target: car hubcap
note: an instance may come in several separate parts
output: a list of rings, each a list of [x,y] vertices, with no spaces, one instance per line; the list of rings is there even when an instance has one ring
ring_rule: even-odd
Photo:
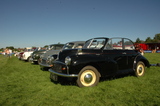
[[[139,65],[137,71],[138,71],[138,75],[141,76],[143,74],[144,68],[143,70],[143,65]]]
[[[90,83],[91,82],[93,77],[92,76],[91,74],[87,74],[84,76],[84,80],[86,83]]]
[[[139,67],[139,73],[142,73],[142,67]]]
[[[96,77],[95,73],[91,70],[87,70],[85,71],[81,74],[80,79],[81,83],[85,86],[89,86],[93,85],[96,81]]]

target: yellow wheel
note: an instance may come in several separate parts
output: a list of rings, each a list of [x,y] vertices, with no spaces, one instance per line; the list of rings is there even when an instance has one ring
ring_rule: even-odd
[[[143,76],[145,72],[145,66],[143,62],[141,61],[137,63],[137,66],[135,71],[135,75],[138,77]]]
[[[87,66],[85,67],[80,71],[77,81],[78,86],[81,87],[85,87],[96,86],[98,84],[100,75],[99,74],[99,73],[96,68],[95,68],[91,66]]]

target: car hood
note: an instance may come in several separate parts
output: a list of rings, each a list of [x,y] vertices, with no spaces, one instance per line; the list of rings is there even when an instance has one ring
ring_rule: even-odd
[[[37,51],[34,51],[33,54],[36,54],[43,53],[47,50],[41,50]]]
[[[58,56],[58,60],[63,61],[64,61],[67,56],[69,56],[74,55],[78,53],[78,49],[65,49],[67,50],[60,51]]]
[[[65,50],[64,50],[60,52],[59,51],[58,59],[59,61],[64,62],[65,58],[68,56],[72,56],[75,55],[73,56],[77,55],[88,54],[95,54],[101,52],[99,51],[103,51],[99,49],[98,50],[92,49],[67,49]]]

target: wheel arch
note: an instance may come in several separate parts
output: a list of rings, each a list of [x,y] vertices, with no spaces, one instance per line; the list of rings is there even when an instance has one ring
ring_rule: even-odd
[[[145,57],[139,55],[135,58],[133,66],[134,70],[136,69],[136,66],[139,61],[142,61],[144,63],[145,67],[149,67],[148,68],[150,67],[150,63],[149,62]]]
[[[85,64],[82,68],[82,69],[87,66],[91,66],[97,69],[98,73],[99,73],[99,77],[101,77],[101,68],[95,63],[89,63]]]

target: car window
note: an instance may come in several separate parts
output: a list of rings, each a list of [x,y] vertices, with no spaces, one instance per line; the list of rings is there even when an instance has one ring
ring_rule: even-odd
[[[111,38],[113,39],[109,39],[104,49],[109,49],[107,50],[114,49],[123,49],[123,48],[127,50],[134,50],[135,48],[133,42],[131,40],[124,38]]]
[[[112,39],[109,39],[104,49],[123,49],[123,44],[122,46],[123,42],[122,44],[122,39],[120,38],[116,38]]]
[[[122,43],[122,39],[112,39],[112,43],[113,49],[122,49],[123,48]]]
[[[61,50],[63,46],[64,45],[56,45],[55,48],[55,50]]]
[[[74,48],[82,48],[84,44],[79,44]]]
[[[111,38],[110,41],[109,39],[104,49],[113,49],[112,42]]]
[[[103,47],[105,42],[105,39],[93,39],[88,41],[87,41],[84,46],[84,48],[93,49],[99,49]]]
[[[134,50],[135,48],[133,42],[128,39],[124,39],[124,48],[128,50]]]
[[[69,43],[65,44],[66,45],[62,48],[65,49],[72,49],[74,45],[74,43]]]
[[[133,42],[131,40],[124,38],[111,38],[113,39],[109,39],[104,49],[124,49],[131,50],[135,49],[134,46]]]

